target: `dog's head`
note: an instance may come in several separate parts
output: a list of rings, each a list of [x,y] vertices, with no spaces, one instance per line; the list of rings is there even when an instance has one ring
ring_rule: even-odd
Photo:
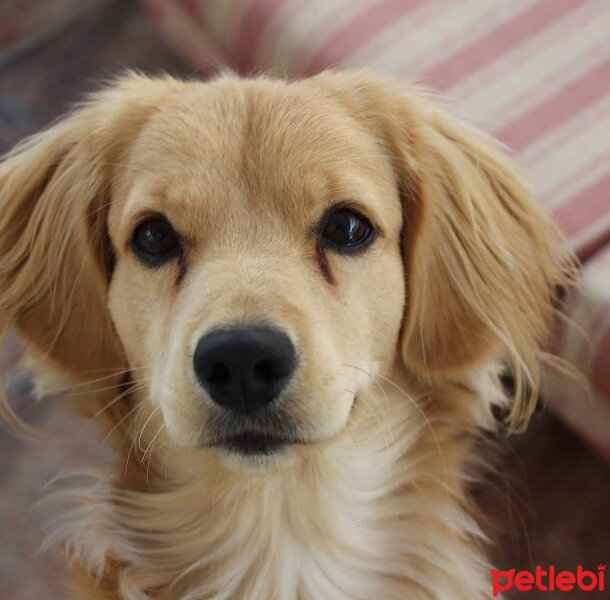
[[[365,400],[377,376],[385,377],[398,365],[417,381],[429,384],[456,380],[490,360],[507,360],[520,383],[512,415],[514,423],[529,413],[532,403],[523,389],[537,389],[537,355],[546,332],[556,290],[564,277],[553,224],[529,196],[509,161],[489,137],[452,119],[418,90],[368,74],[328,72],[304,81],[243,80],[230,76],[203,83],[129,75],[96,96],[59,123],[18,147],[0,167],[0,319],[4,328],[15,323],[27,339],[53,366],[83,381],[107,371],[129,369],[150,411],[156,411],[174,444],[193,447],[214,446],[233,454],[264,453],[329,440],[345,429],[354,405]]]

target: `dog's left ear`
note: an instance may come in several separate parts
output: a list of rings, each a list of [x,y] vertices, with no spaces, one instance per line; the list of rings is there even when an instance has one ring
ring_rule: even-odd
[[[0,164],[0,337],[13,324],[53,369],[78,377],[123,365],[122,351],[106,307],[106,293],[113,265],[113,255],[106,227],[107,212],[113,197],[113,183],[118,169],[124,169],[131,142],[162,100],[179,82],[168,79],[156,79],[130,74],[100,92],[50,128],[18,145]]]
[[[407,299],[402,336],[402,355],[406,367],[430,380],[455,379],[491,358],[507,360],[516,380],[516,397],[510,420],[514,428],[527,420],[536,405],[541,349],[547,340],[559,287],[570,282],[573,264],[561,246],[561,236],[551,218],[531,197],[517,170],[495,139],[453,118],[419,89],[363,72],[321,74],[319,78],[375,136],[393,162],[404,211],[404,247]]]

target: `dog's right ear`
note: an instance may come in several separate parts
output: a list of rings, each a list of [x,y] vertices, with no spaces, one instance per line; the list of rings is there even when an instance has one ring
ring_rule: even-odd
[[[573,285],[575,263],[563,244],[563,237],[545,210],[532,198],[516,167],[495,139],[453,118],[421,89],[364,71],[349,73],[324,73],[316,77],[377,139],[381,149],[390,159],[395,171],[397,192],[403,203],[403,251],[405,271],[406,301],[401,340],[401,355],[406,368],[424,380],[438,382],[459,381],[465,374],[475,372],[488,360],[503,361],[509,368],[515,380],[514,400],[507,423],[512,430],[523,427],[537,406],[541,362],[547,358],[544,351],[562,291]]]
[[[161,101],[183,84],[173,79],[154,79],[134,74],[128,74],[95,95],[49,129],[22,142],[0,162],[0,339],[10,326],[15,326],[42,358],[53,368],[77,378],[85,378],[84,374],[123,367],[123,355],[106,307],[106,294],[113,267],[113,254],[106,228],[108,208],[113,199],[113,184],[118,170],[124,169],[131,143]]]

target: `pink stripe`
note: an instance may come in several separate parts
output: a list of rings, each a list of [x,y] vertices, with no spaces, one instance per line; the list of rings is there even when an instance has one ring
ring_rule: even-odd
[[[262,37],[262,33],[272,18],[276,10],[283,4],[285,0],[253,0],[242,21],[237,47],[233,56],[232,64],[241,74],[246,74],[252,71],[257,67],[255,58],[257,49]]]
[[[426,10],[421,10],[418,15],[415,11],[410,11],[395,20],[390,31],[385,34],[383,29],[376,33],[382,34],[376,41],[371,35],[371,44],[362,43],[363,48],[355,48],[351,55],[344,58],[350,61],[357,52],[358,56],[358,65],[366,65],[369,61],[374,60],[387,51],[405,37],[407,32],[413,31],[421,27],[426,26],[429,22],[438,18],[439,8],[433,1],[421,5]],[[410,12],[415,13],[406,24],[400,27],[393,27],[402,20],[402,16],[406,16]],[[409,57],[400,54],[401,63]]]
[[[585,237],[584,241],[576,242],[579,244],[574,248],[578,257],[583,263],[587,261],[599,252],[603,248],[610,248],[610,220],[607,226],[599,231],[592,230],[588,237]],[[586,236],[587,232],[586,230],[582,233]]]
[[[382,0],[346,24],[340,29],[318,49],[310,61],[305,72],[311,75],[330,66],[338,65],[360,47],[366,43],[372,36],[381,31],[396,20],[423,4],[427,0],[404,0],[400,2],[393,0]]]
[[[599,279],[599,273],[610,273],[610,246],[608,246],[599,251],[585,266],[585,270],[583,278],[583,282],[585,287],[593,285],[592,283],[595,279]],[[610,300],[610,286],[607,289],[606,297]]]
[[[610,56],[610,48],[602,44],[597,44],[584,55],[576,55],[563,65],[560,70],[549,73],[523,90],[518,96],[508,99],[504,105],[499,105],[486,119],[491,123],[498,123],[494,130],[499,131],[506,123],[517,120],[525,113],[537,105],[545,102],[555,94],[559,93],[574,80],[582,75],[584,64],[590,71]],[[579,19],[575,17],[571,20],[571,24],[576,30],[580,29]],[[553,42],[558,41],[559,35],[552,40],[547,39],[551,36],[543,36],[546,38],[544,46],[550,46]],[[530,57],[536,50],[531,49],[529,53]]]
[[[549,207],[554,212],[559,211],[559,205],[566,203],[586,185],[607,171],[607,165],[610,165],[610,148],[609,151],[604,153],[585,165],[576,173],[570,176],[569,187],[566,191],[566,182],[562,181],[555,185],[538,199],[542,205]],[[559,195],[563,198],[558,203],[555,199]]]
[[[553,96],[511,122],[495,133],[504,142],[517,151],[521,151],[551,130],[564,122],[579,111],[610,92],[610,60],[608,60],[565,87]]]
[[[524,8],[517,3],[509,3],[505,2],[495,3],[488,3],[489,10],[479,15],[473,23],[450,35],[436,36],[436,45],[427,49],[426,53],[419,57],[417,53],[413,56],[405,57],[404,63],[400,67],[400,73],[409,78],[419,79],[420,73],[425,72],[432,67],[458,52],[473,41],[473,32],[485,32],[504,23],[514,15],[519,13]],[[442,46],[443,53],[439,54],[439,46]]]
[[[573,237],[585,229],[597,220],[610,212],[610,172],[607,172],[602,178],[578,193],[553,212],[564,232],[569,237]]]
[[[420,75],[421,80],[439,90],[446,90],[476,71],[489,64],[530,37],[549,26],[555,21],[560,19],[571,12],[582,7],[588,0],[543,0],[521,14],[493,29],[470,45]]]

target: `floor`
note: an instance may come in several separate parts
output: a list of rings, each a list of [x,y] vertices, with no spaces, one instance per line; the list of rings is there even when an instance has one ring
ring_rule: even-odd
[[[129,66],[149,72],[168,71],[175,74],[190,74],[188,69],[164,46],[132,0],[0,0],[0,152],[5,151],[21,138],[43,127],[99,81]],[[499,542],[495,551],[497,565],[503,569],[533,568],[536,563],[574,570],[579,563],[589,569],[601,561],[610,562],[610,468],[549,414],[539,414],[526,434],[504,444],[499,470],[474,490],[486,517],[486,527]],[[34,507],[44,483],[61,466],[104,454],[90,425],[77,422],[60,410],[61,399],[51,399],[34,404],[30,397],[28,376],[17,374],[9,385],[9,396],[27,420],[55,434],[56,442],[43,447],[21,442],[0,431],[0,596],[2,600],[59,600],[67,597],[65,590],[57,583],[62,564],[55,558],[37,552],[42,536],[40,525],[51,517],[48,507]],[[18,348],[10,341],[0,355],[0,369],[13,362]],[[603,597],[601,592],[561,593],[567,600]],[[514,596],[535,600],[546,600],[550,595],[534,591]]]

